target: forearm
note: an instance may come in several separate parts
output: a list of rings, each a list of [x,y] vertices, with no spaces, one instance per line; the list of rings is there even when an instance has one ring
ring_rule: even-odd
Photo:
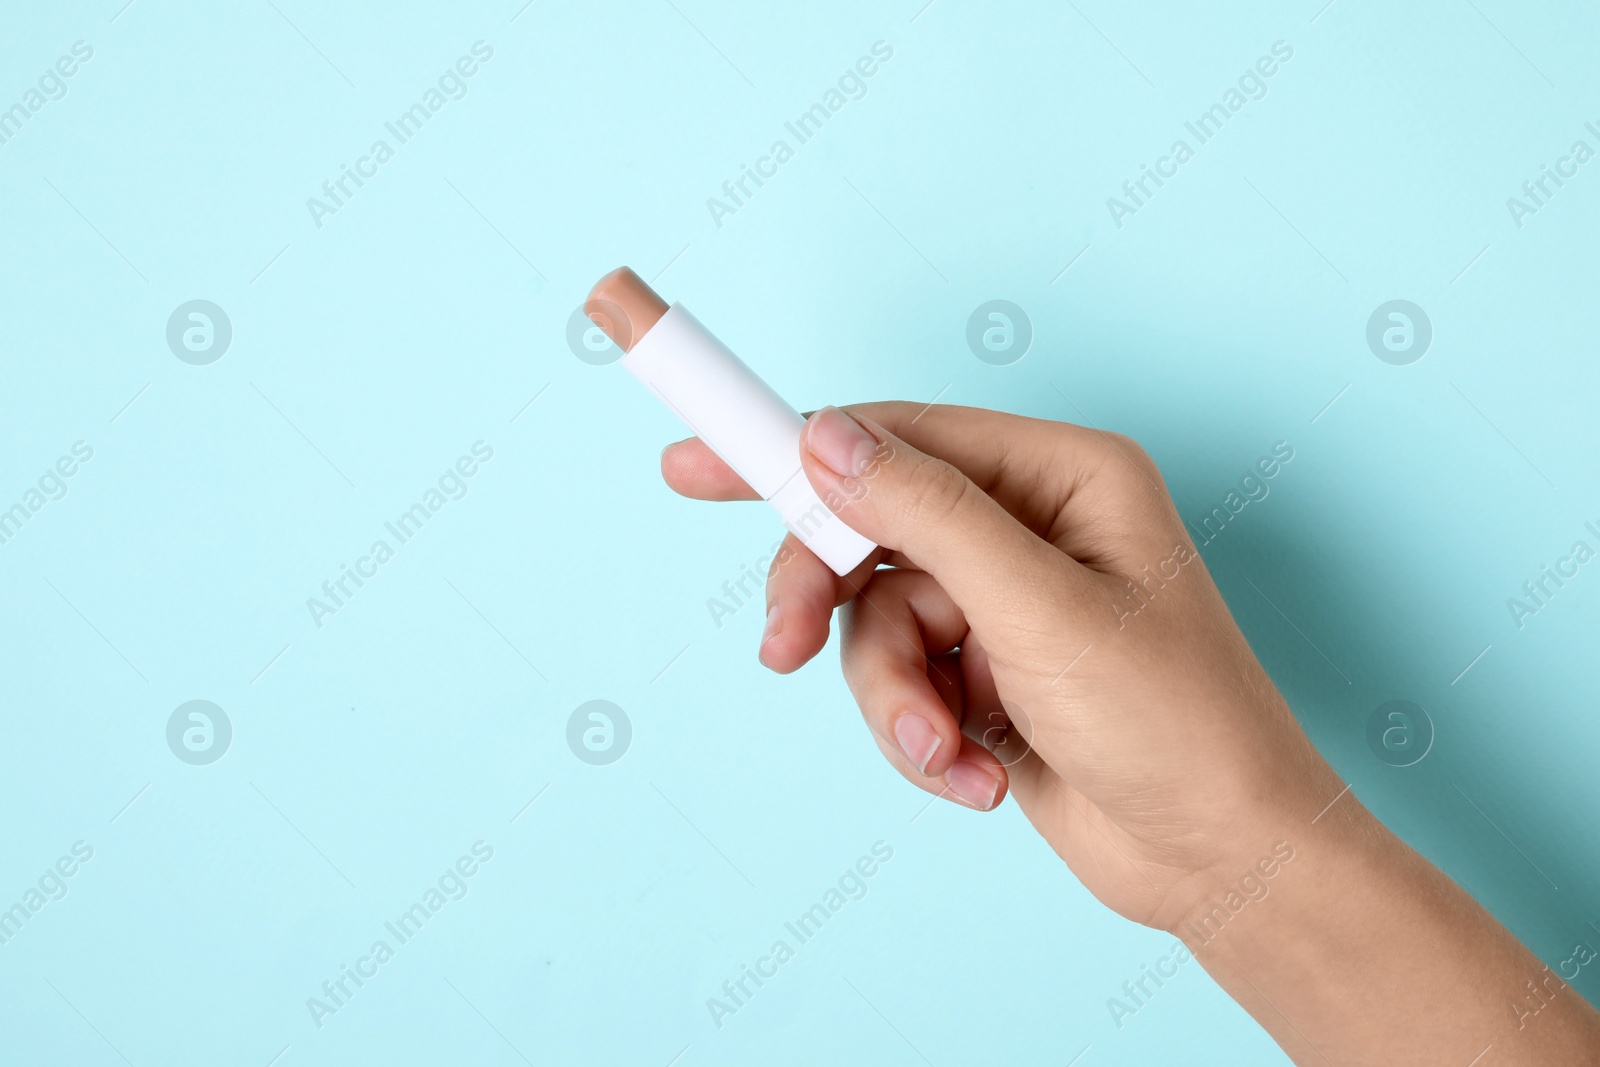
[[[1281,840],[1294,852],[1264,884],[1269,892],[1233,913],[1222,899],[1199,906],[1175,930],[1211,975],[1271,1033],[1297,1064],[1439,1064],[1451,1067],[1600,1062],[1600,1014],[1540,961],[1455,883],[1394,836],[1347,793],[1313,823],[1283,826],[1259,847],[1265,856]]]

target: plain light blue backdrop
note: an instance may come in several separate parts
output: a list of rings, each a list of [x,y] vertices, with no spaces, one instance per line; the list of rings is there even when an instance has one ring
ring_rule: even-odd
[[[626,262],[692,308],[797,406],[891,397],[1002,408],[1132,433],[1158,458],[1184,516],[1197,524],[1279,440],[1296,458],[1203,552],[1235,613],[1312,736],[1359,796],[1554,964],[1598,936],[1596,647],[1600,565],[1585,568],[1519,628],[1506,602],[1600,523],[1594,322],[1600,163],[1589,163],[1519,226],[1505,202],[1600,124],[1592,6],[1476,0],[1211,5],[898,2],[735,5],[703,0],[410,5],[108,1],[7,7],[0,39],[0,107],[24,104],[0,150],[1,509],[21,502],[28,517],[0,548],[6,765],[0,777],[0,908],[20,901],[77,841],[94,853],[0,948],[4,1063],[1040,1063],[1282,1063],[1275,1046],[1192,964],[1119,1027],[1106,1002],[1172,944],[1099,908],[1009,805],[988,817],[934,803],[893,775],[868,740],[830,652],[788,679],[755,663],[760,604],[715,623],[707,601],[769,551],[780,530],[765,509],[692,505],[662,488],[655,456],[680,428],[622,369],[580,361],[567,343],[567,321],[594,278]],[[880,840],[894,858],[734,1016],[716,1025],[706,1004]],[[1108,205],[1277,43],[1294,52],[1253,100],[1120,227]],[[306,606],[478,442],[494,456],[320,628]],[[320,1027],[308,1004],[476,844],[494,857]],[[894,55],[732,216],[706,206],[878,42]],[[1420,764],[1387,766],[1364,739],[1372,709],[1395,698],[1424,708],[1436,739]],[[1021,361],[994,367],[966,347],[967,316],[991,298],[1022,306],[1035,334]],[[1367,317],[1391,298],[1420,304],[1435,334],[1421,361],[1391,366],[1367,347]],[[592,767],[568,748],[568,716],[594,698],[624,708],[634,736],[620,761]],[[221,306],[234,334],[220,361],[192,366],[167,346],[168,316],[195,298]],[[191,766],[168,747],[168,717],[190,699],[224,708],[234,735],[220,761]],[[405,145],[384,130],[480,40],[493,54]],[[382,137],[395,155],[320,221],[306,204]],[[35,512],[26,494],[80,440],[94,454]],[[81,40],[94,54],[35,112],[26,95]]]

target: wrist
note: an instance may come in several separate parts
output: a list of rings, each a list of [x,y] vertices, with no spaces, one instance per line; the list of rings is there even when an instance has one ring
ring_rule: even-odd
[[[1528,981],[1537,979],[1543,965],[1449,878],[1391,834],[1349,792],[1262,837],[1261,853],[1294,850],[1287,862],[1274,853],[1271,878],[1257,865],[1212,885],[1209,893],[1170,928],[1212,977],[1267,1029],[1296,1063],[1470,1063],[1492,1046],[1498,1063],[1588,1063],[1600,1042],[1600,1017],[1572,990],[1539,1009],[1536,1027],[1517,1014]]]
[[[1289,804],[1253,822],[1231,847],[1191,883],[1163,917],[1163,928],[1182,939],[1198,954],[1224,951],[1245,956],[1256,950],[1279,951],[1274,942],[1294,924],[1324,913],[1336,899],[1344,909],[1359,908],[1361,895],[1382,881],[1381,872],[1392,863],[1396,840],[1352,795],[1335,785],[1321,805]]]
[[[1215,932],[1287,886],[1303,890],[1301,873],[1309,867],[1328,868],[1357,862],[1356,852],[1389,833],[1349,794],[1349,789],[1296,728],[1271,754],[1213,777],[1207,784],[1212,809],[1213,845],[1203,864],[1173,888],[1151,925],[1184,937],[1187,930]],[[1308,848],[1317,862],[1307,863]],[[1314,883],[1332,887],[1333,881]]]

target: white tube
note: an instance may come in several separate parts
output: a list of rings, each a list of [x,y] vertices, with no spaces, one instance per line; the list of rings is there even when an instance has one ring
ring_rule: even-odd
[[[800,436],[805,420],[687,310],[675,302],[621,360],[621,365],[652,390],[709,448],[777,510],[787,528],[838,575],[847,575],[877,546],[841,521],[814,492],[799,463]]]

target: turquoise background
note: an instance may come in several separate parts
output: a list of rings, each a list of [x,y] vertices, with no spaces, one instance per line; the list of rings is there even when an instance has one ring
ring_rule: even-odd
[[[1594,320],[1600,162],[1592,162],[1519,228],[1505,203],[1600,121],[1593,5],[1348,0],[1220,5],[921,1],[743,6],[702,1],[403,4],[101,2],[8,6],[0,39],[0,107],[9,107],[80,40],[94,56],[0,148],[1,508],[17,503],[78,440],[94,454],[0,549],[6,773],[0,776],[0,908],[19,900],[78,841],[94,854],[0,950],[4,1063],[1033,1063],[1283,1063],[1275,1045],[1192,964],[1119,1029],[1106,1002],[1173,942],[1098,907],[1009,805],[987,816],[933,803],[882,765],[828,653],[787,679],[758,667],[759,604],[714,624],[707,604],[780,534],[766,509],[683,502],[660,484],[655,457],[680,427],[618,367],[585,363],[566,342],[568,318],[599,274],[626,262],[693,309],[797,406],[891,397],[1002,408],[1132,433],[1158,458],[1184,516],[1197,523],[1278,440],[1296,457],[1203,553],[1246,632],[1318,745],[1365,803],[1473,892],[1551,965],[1600,937],[1595,649],[1600,565],[1587,566],[1519,629],[1506,603],[1600,521]],[[719,1029],[707,1004],[878,841],[894,851],[854,900]],[[494,457],[320,629],[305,605],[480,440]],[[1294,58],[1120,228],[1106,204],[1280,40]],[[306,205],[479,40],[494,56],[320,228]],[[320,1028],[306,1005],[478,841],[494,856]],[[880,40],[894,56],[720,227],[707,203]],[[1424,707],[1436,734],[1426,759],[1396,769],[1366,745],[1367,717],[1390,698]],[[1420,304],[1435,330],[1425,358],[1403,367],[1378,360],[1364,339],[1372,310],[1397,297]],[[991,298],[1025,308],[1035,337],[1021,361],[993,367],[966,347],[967,316]],[[191,366],[166,345],[167,318],[192,298],[224,308],[234,339],[219,362]],[[633,725],[623,759],[592,767],[568,749],[568,716],[590,699],[614,700]],[[194,767],[167,746],[168,716],[196,698],[224,708],[234,735],[221,760]]]

